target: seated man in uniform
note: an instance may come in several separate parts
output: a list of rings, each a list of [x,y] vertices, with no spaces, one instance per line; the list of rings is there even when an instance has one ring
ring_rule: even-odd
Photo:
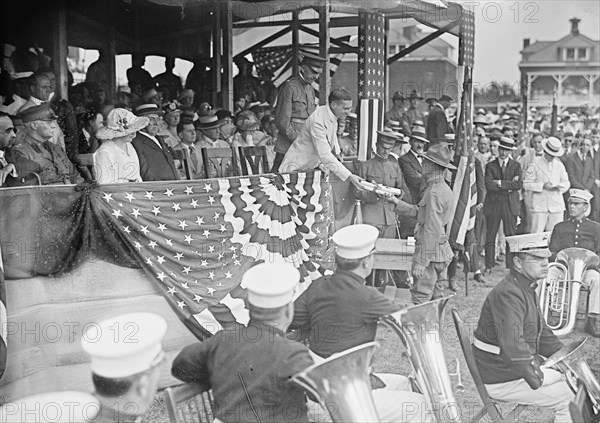
[[[250,316],[248,326],[237,325],[231,329],[224,329],[205,341],[185,347],[173,361],[172,375],[185,382],[195,382],[213,391],[214,401],[213,409],[215,418],[223,422],[308,422],[308,411],[304,390],[289,381],[293,375],[314,363],[305,346],[285,338],[284,334],[293,317],[293,292],[301,274],[290,264],[262,263],[248,270],[243,277],[243,284],[247,287]]]
[[[167,330],[167,323],[161,316],[151,313],[140,312],[122,315],[91,325],[82,338],[81,344],[84,351],[91,356],[92,379],[95,389],[94,394],[100,402],[100,409],[97,416],[92,422],[109,422],[132,421],[144,416],[152,404],[157,390],[160,376],[160,365],[164,358],[162,347],[162,340]]]
[[[568,247],[577,247],[587,249],[600,256],[600,224],[587,218],[590,211],[590,201],[593,196],[587,191],[579,189],[570,189],[568,203],[569,219],[557,224],[552,231],[549,247],[554,259],[557,253]],[[600,337],[600,275],[597,269],[588,269],[583,276],[582,284],[590,289],[588,311],[588,316],[585,327],[585,332],[595,337]]]
[[[337,231],[331,238],[338,248],[336,257],[337,269],[335,273],[313,282],[294,303],[294,317],[290,328],[299,330],[292,336],[303,338],[307,333],[313,358],[317,362],[332,355],[374,340],[376,335],[377,323],[380,318],[400,310],[401,306],[393,302],[373,287],[365,287],[365,278],[372,272],[375,243],[379,232],[374,226],[363,224],[348,226]],[[424,395],[410,392],[410,383],[405,376],[390,374],[380,374],[372,377],[373,396],[377,410],[382,422],[418,422],[429,421],[430,416],[426,409]]]
[[[17,169],[21,169],[20,175],[25,176],[34,172],[38,174],[42,185],[57,184],[76,184],[85,181],[68,158],[63,148],[51,142],[55,127],[57,126],[56,117],[47,103],[41,105],[31,107],[19,113],[19,117],[22,119],[26,134],[22,141],[8,149],[5,159],[10,163],[14,163]]]
[[[552,369],[540,367],[544,357],[549,357],[564,346],[547,325],[541,314],[537,301],[536,289],[538,281],[544,279],[548,272],[548,259],[551,254],[548,248],[548,235],[544,233],[511,236],[506,238],[512,256],[513,267],[503,280],[495,286],[484,302],[477,327],[474,333],[474,343],[473,350],[478,369],[489,393],[492,398],[503,401],[534,405],[554,411],[556,423],[571,422],[568,403],[575,398],[561,373]]]

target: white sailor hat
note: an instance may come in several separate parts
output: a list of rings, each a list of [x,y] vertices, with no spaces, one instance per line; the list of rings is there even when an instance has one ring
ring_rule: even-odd
[[[286,305],[292,301],[295,288],[300,279],[300,273],[292,264],[286,263],[262,263],[253,267],[246,271],[242,279],[242,285],[245,286],[248,292],[248,300],[250,304],[260,308],[271,309],[282,307]]]
[[[589,192],[585,190],[579,189],[570,189],[569,192],[569,202],[583,202],[589,205],[590,201],[593,197],[593,195]]]
[[[91,324],[83,335],[81,343],[82,347],[91,357],[91,369],[93,373],[106,378],[121,378],[140,373],[156,365],[164,355],[162,348],[162,341],[167,329],[167,324],[164,318],[154,313],[140,312],[116,316],[96,324]]]
[[[512,236],[506,237],[506,243],[507,241],[511,253],[525,253],[539,257],[550,257],[551,253],[548,248],[550,236],[550,232],[544,232],[540,233],[535,233]]]
[[[379,234],[377,228],[371,225],[363,224],[357,224],[344,227],[335,232],[332,237],[332,241],[337,245],[337,256],[348,259],[356,259],[368,256],[375,248],[375,244]]]

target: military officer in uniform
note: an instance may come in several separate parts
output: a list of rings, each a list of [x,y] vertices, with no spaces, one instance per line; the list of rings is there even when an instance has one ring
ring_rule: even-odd
[[[451,164],[453,154],[445,142],[431,146],[423,155],[423,184],[425,188],[422,198],[418,205],[417,224],[415,228],[415,250],[411,272],[415,280],[411,293],[413,303],[418,304],[443,297],[443,287],[447,277],[447,268],[453,257],[446,229],[451,220],[452,206],[454,202],[452,191],[445,181],[445,169],[455,170],[457,168]]]
[[[400,91],[396,91],[392,97],[392,108],[385,113],[385,119],[384,119],[386,126],[389,126],[389,121],[391,120],[399,122],[402,122],[402,118],[404,111],[404,105],[405,97]]]
[[[418,102],[424,99],[417,92],[417,91],[413,89],[410,94],[408,98],[409,102],[409,107],[406,111],[402,116],[402,124],[403,130],[406,135],[410,135],[412,125],[417,121],[423,121],[423,116],[421,112],[418,108]]]
[[[247,286],[250,318],[248,327],[237,324],[232,328],[222,330],[203,342],[190,345],[184,348],[173,361],[172,375],[185,382],[195,382],[212,391],[214,398],[213,410],[215,418],[227,423],[242,422],[308,422],[308,410],[304,390],[290,381],[293,375],[314,363],[304,345],[287,339],[284,335],[294,315],[293,294],[300,277],[298,270],[289,263],[262,263],[251,268],[244,274],[242,284]]]
[[[279,91],[274,113],[276,125],[279,131],[275,146],[275,157],[272,172],[277,172],[285,154],[298,135],[307,118],[316,110],[315,92],[312,84],[320,75],[323,65],[327,59],[304,52],[299,74],[292,77],[282,85]]]
[[[142,312],[122,315],[102,321],[97,324],[90,324],[81,341],[82,348],[91,358],[92,379],[95,389],[94,394],[100,402],[100,409],[94,421],[103,422],[117,422],[140,421],[153,403],[158,386],[160,374],[160,365],[164,359],[162,340],[167,330],[167,323],[161,316],[151,313]]]
[[[568,203],[569,219],[559,223],[553,228],[549,247],[554,257],[565,248],[574,247],[584,248],[600,256],[600,224],[585,217],[590,213],[590,202],[593,196],[587,191],[579,189],[570,189]],[[588,269],[583,276],[582,284],[589,288],[588,316],[585,327],[587,333],[595,337],[600,337],[600,275],[598,269]]]
[[[365,343],[371,342],[375,339],[378,321],[382,317],[400,310],[402,306],[395,303],[373,287],[366,286],[366,278],[372,271],[375,245],[379,232],[374,226],[362,224],[343,227],[333,234],[332,241],[337,245],[336,260],[337,268],[334,274],[314,281],[294,302],[294,317],[290,328],[297,330],[294,337],[302,338],[308,337],[312,356],[316,362],[333,355]],[[420,422],[431,421],[425,409],[425,399],[423,395],[410,392],[410,383],[405,376],[393,374],[377,374],[372,376],[373,396],[381,422],[404,422],[409,421]]]
[[[374,226],[379,230],[381,238],[397,238],[398,231],[396,215],[416,216],[417,206],[410,203],[410,195],[397,160],[392,157],[390,153],[399,137],[396,133],[384,130],[378,132],[375,156],[362,164],[359,169],[359,175],[367,181],[390,187],[401,189],[404,195],[400,198],[378,194],[368,191],[356,191],[356,198],[361,200],[363,222]]]
[[[536,233],[523,235],[511,236],[506,238],[512,257],[512,270],[489,294],[483,304],[477,328],[474,332],[474,344],[473,350],[477,366],[490,396],[501,401],[531,404],[550,409],[555,413],[555,422],[559,423],[572,422],[569,411],[569,403],[575,397],[559,371],[540,367],[544,357],[548,357],[562,348],[563,344],[547,325],[541,314],[535,289],[539,280],[544,279],[548,273],[548,259],[552,253],[548,249],[548,233]]]

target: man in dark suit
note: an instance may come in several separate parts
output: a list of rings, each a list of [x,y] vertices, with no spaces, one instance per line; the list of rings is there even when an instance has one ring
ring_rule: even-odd
[[[500,137],[499,157],[486,165],[485,178],[485,185],[487,192],[483,208],[483,212],[486,218],[486,232],[485,255],[486,268],[485,273],[489,274],[495,263],[495,243],[501,220],[506,237],[515,235],[517,220],[520,210],[519,192],[523,186],[521,165],[511,158],[510,153],[517,148],[513,139],[505,137]]]
[[[449,95],[442,95],[438,101],[433,107],[430,112],[427,121],[426,137],[434,143],[436,143],[444,139],[445,134],[453,132],[448,122],[445,111],[450,105],[453,100]]]
[[[567,157],[564,162],[571,186],[571,188],[575,188],[585,190],[591,192],[594,186],[594,166],[593,161],[589,153],[592,147],[591,139],[584,137],[577,151]]]
[[[399,158],[399,162],[406,184],[409,188],[412,204],[417,204],[421,201],[422,162],[421,154],[423,153],[424,147],[429,141],[425,136],[425,130],[422,121],[416,121],[411,130],[411,134],[409,142],[411,146],[410,150]]]
[[[132,143],[138,155],[140,166],[140,174],[143,181],[178,180],[179,178],[171,150],[166,144],[161,136],[157,135],[160,129],[159,125],[161,117],[163,113],[157,105],[148,103],[138,106],[135,110],[136,116],[145,116],[149,118],[150,122],[147,127],[138,132]]]

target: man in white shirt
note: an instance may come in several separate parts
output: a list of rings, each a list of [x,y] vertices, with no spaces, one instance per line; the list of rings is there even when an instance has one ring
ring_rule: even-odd
[[[360,182],[362,178],[351,173],[337,158],[341,153],[337,137],[338,121],[344,121],[352,109],[352,98],[346,90],[336,89],[330,93],[327,105],[319,106],[307,119],[299,134],[286,153],[280,167],[282,173],[313,170],[319,168],[333,173],[343,181],[347,180],[361,190]]]
[[[534,156],[533,160],[523,169],[523,181],[524,197],[527,210],[530,210],[531,232],[541,232],[552,231],[555,225],[563,220],[565,208],[563,195],[570,187],[570,182],[565,167],[559,158],[565,153],[561,141],[555,137],[550,137],[542,141],[543,156]]]

